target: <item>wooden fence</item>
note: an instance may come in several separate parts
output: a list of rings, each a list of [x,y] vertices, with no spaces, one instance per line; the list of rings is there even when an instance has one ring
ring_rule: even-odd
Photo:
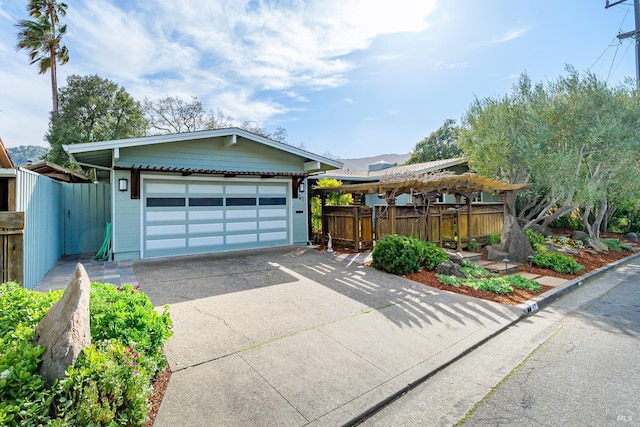
[[[0,279],[0,283],[4,283],[8,281],[15,281],[19,283],[23,283],[23,232],[25,219],[24,212],[0,212],[0,263],[2,271]]]
[[[369,249],[373,248],[373,227],[372,208],[365,206],[325,206],[323,212],[322,225],[324,242],[328,239],[327,232],[331,235],[334,244],[347,248],[351,248],[358,251]]]
[[[486,243],[487,237],[491,234],[500,233],[504,223],[505,207],[504,203],[474,203],[470,205],[442,204],[438,203],[430,206],[390,206],[384,205],[375,207],[375,220],[376,238],[380,239],[386,235],[395,234],[407,236],[412,236],[435,243],[441,246],[449,246],[459,250],[468,246],[468,242],[473,238],[480,244]]]

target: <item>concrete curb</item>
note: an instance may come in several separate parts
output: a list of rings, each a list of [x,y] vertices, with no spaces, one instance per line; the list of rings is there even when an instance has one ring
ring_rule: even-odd
[[[527,317],[539,309],[547,306],[561,297],[588,282],[591,281],[612,270],[640,258],[640,253],[638,253],[599,268],[552,289],[524,303],[515,306],[521,310],[523,313],[511,322],[466,349],[457,355],[441,365],[403,387],[399,390],[380,401],[362,413],[342,425],[347,426],[356,426],[384,408],[411,390],[470,353],[504,331]]]

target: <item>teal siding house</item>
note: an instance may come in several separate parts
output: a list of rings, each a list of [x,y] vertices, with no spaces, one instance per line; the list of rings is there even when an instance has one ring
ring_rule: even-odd
[[[67,145],[65,149],[75,163],[85,168],[95,168],[100,180],[108,181],[111,189],[112,249],[114,260],[123,260],[206,253],[305,243],[309,240],[308,228],[307,178],[313,174],[339,168],[342,163],[236,128]]]

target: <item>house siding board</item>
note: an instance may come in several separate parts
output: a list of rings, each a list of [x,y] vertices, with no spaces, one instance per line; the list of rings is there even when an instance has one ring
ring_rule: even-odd
[[[132,200],[130,196],[131,187],[127,192],[121,192],[117,190],[117,185],[119,178],[125,178],[130,181],[130,173],[127,171],[114,171],[113,185],[115,189],[114,193],[114,216],[113,239],[114,253],[127,253],[136,254],[138,255],[128,259],[134,259],[139,258],[140,246],[140,212],[141,200]]]
[[[16,210],[25,212],[24,243],[24,281],[23,286],[28,289],[33,289],[55,263],[63,253],[64,247],[64,232],[63,209],[62,184],[42,175],[37,174],[27,170],[19,169],[17,175]]]
[[[229,147],[223,147],[223,139],[219,138],[201,141],[189,141],[160,144],[152,146],[144,146],[124,148],[120,149],[120,158],[116,160],[115,167],[128,167],[132,166],[169,167],[218,170],[269,172],[304,172],[304,164],[298,156],[267,146],[239,138],[236,144]]]
[[[293,199],[292,208],[292,239],[294,244],[299,244],[304,243],[306,244],[309,239],[308,234],[307,211],[307,207],[306,192],[302,197]]]

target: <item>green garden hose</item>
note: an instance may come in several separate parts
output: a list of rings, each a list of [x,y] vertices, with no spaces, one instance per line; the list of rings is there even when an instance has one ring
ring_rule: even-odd
[[[94,260],[101,261],[108,261],[111,250],[111,227],[112,229],[111,223],[107,223],[106,225],[104,239],[102,245],[97,253],[94,257]]]

